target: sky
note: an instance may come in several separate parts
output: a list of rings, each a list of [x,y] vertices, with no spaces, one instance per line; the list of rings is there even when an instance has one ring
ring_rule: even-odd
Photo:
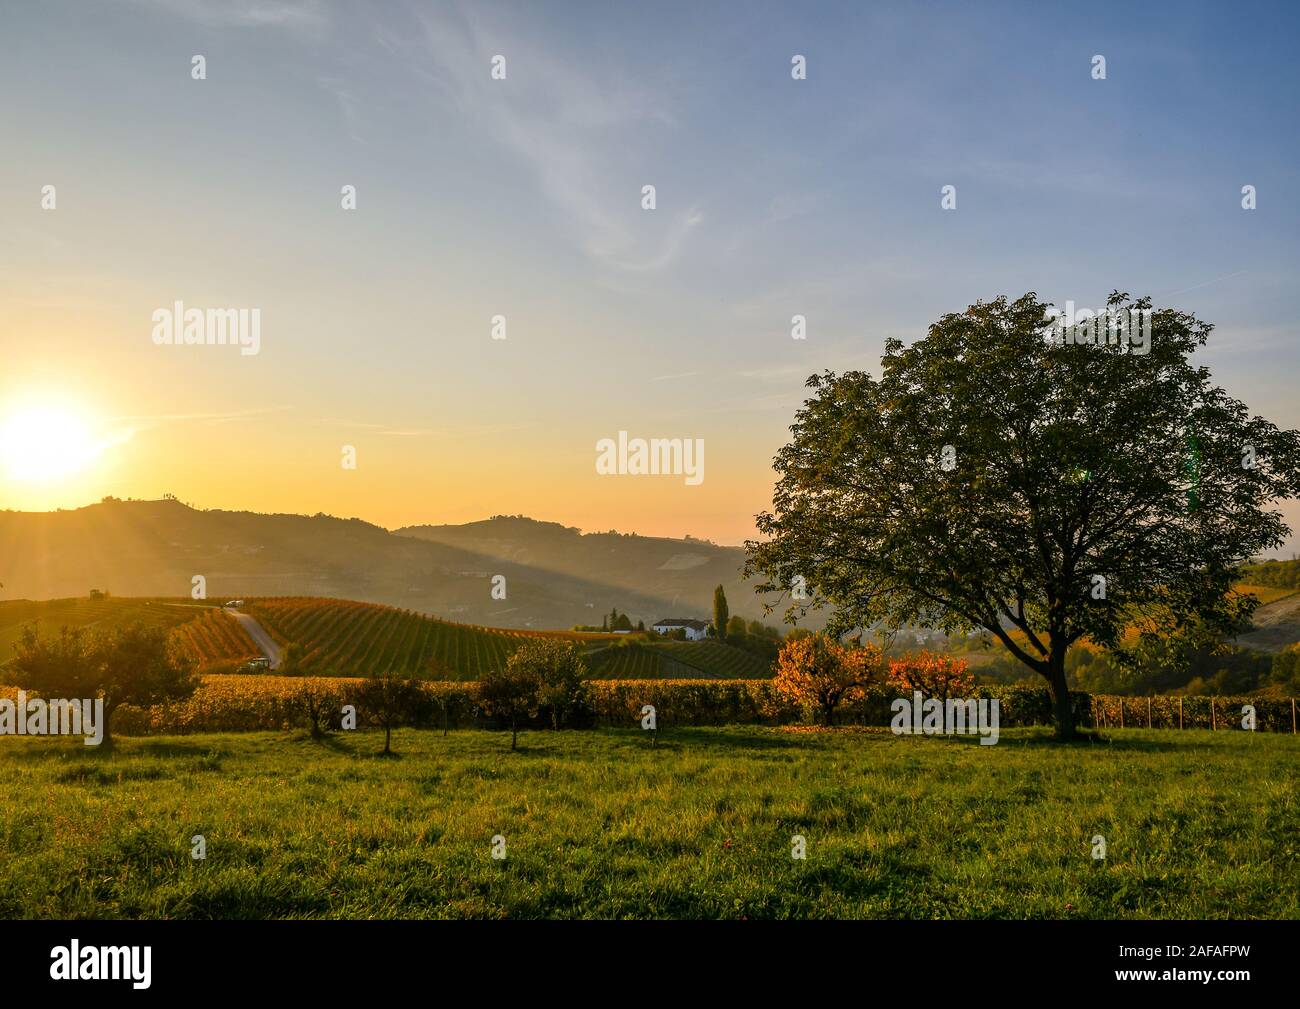
[[[1114,288],[1199,315],[1218,327],[1200,359],[1227,390],[1279,426],[1300,427],[1295,284],[1300,256],[1297,6],[1288,4],[981,4],[328,3],[322,0],[119,0],[9,5],[0,46],[0,421],[42,410],[73,417],[93,449],[67,474],[0,474],[0,507],[40,510],[169,493],[202,507],[356,516],[389,527],[521,514],[581,527],[742,542],[772,498],[772,464],[814,371],[878,368],[885,339],[917,340],[939,316],[1006,293],[1099,307]],[[260,351],[155,344],[153,312],[174,305],[260,310]],[[595,444],[618,435],[704,440],[705,478],[599,476]],[[807,318],[806,340],[791,339],[792,316]],[[941,209],[940,189],[955,186],[956,210]],[[1241,208],[1244,185],[1256,187],[1256,210]],[[342,209],[342,187],[355,186],[356,210]],[[806,58],[806,80],[791,78],[793,56]],[[492,317],[505,317],[505,339],[492,339]],[[655,209],[643,209],[643,186],[655,186]],[[1300,531],[1300,505],[1283,509]]]

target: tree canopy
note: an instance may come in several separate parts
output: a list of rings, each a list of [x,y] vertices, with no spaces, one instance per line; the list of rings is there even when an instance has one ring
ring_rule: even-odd
[[[1214,327],[1190,314],[1168,308],[1151,311],[1149,346],[1142,352],[1121,340],[1079,345],[1048,338],[1048,305],[1031,292],[1011,302],[1004,296],[940,318],[917,343],[887,340],[880,379],[860,371],[815,374],[807,382],[811,395],[796,416],[791,441],[776,455],[773,508],[756,519],[762,539],[747,544],[746,576],[762,576],[758,590],[787,600],[787,620],[830,606],[832,634],[858,627],[923,624],[956,633],[983,627],[1052,687],[1060,735],[1074,732],[1063,663],[1069,646],[1085,636],[1127,661],[1234,631],[1255,607],[1254,599],[1229,592],[1236,569],[1253,556],[1282,542],[1288,530],[1272,502],[1300,495],[1300,432],[1280,430],[1212,384],[1209,372],[1191,361]],[[1151,301],[1113,292],[1107,306],[1112,312],[1151,309]]]

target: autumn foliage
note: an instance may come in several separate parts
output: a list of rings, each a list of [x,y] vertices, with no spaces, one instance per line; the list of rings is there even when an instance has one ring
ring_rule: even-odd
[[[890,686],[908,693],[919,690],[925,697],[945,700],[950,697],[961,697],[971,692],[976,684],[965,659],[954,659],[924,651],[889,661],[888,681]]]
[[[881,682],[885,675],[885,664],[881,651],[871,644],[847,646],[822,634],[786,641],[777,659],[777,671],[773,684],[779,694],[790,701],[818,709],[826,726],[834,725],[834,710],[841,701],[861,693],[864,689]]]

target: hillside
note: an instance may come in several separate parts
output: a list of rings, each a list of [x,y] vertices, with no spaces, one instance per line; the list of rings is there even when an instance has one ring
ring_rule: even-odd
[[[200,665],[223,661],[237,661],[259,655],[258,650],[237,622],[217,606],[179,599],[99,598],[82,598],[34,602],[27,600],[0,601],[0,666],[13,659],[13,648],[27,625],[35,624],[42,635],[57,634],[62,627],[103,630],[139,623],[149,626],[170,628],[177,643]]]
[[[587,533],[555,523],[501,515],[488,520],[460,525],[414,526],[394,530],[397,535],[452,548],[490,561],[501,573],[516,572],[523,582],[518,590],[512,589],[512,598],[525,601],[533,586],[580,596],[585,586],[600,585],[611,590],[619,611],[648,624],[662,617],[686,612],[707,619],[711,611],[714,586],[723,584],[733,613],[752,620],[763,616],[750,587],[738,578],[745,554],[741,548],[720,546],[700,540],[650,537],[612,532]],[[609,609],[595,605],[573,623],[599,622],[600,616]]]
[[[744,650],[714,641],[692,642],[668,642],[645,644],[630,641],[622,644],[593,650],[587,658],[594,679],[690,679],[697,678],[734,679],[758,679],[770,677],[773,673],[769,664]]]
[[[745,651],[716,642],[641,642],[613,634],[503,629],[449,622],[379,604],[336,599],[287,597],[247,600],[242,610],[257,620],[280,646],[296,643],[304,649],[301,671],[310,675],[361,676],[389,673],[425,678],[436,675],[459,680],[478,679],[488,671],[501,668],[520,643],[531,637],[562,638],[582,647],[594,678],[759,678],[772,675],[766,663]],[[173,599],[82,598],[47,601],[0,601],[0,666],[9,662],[24,627],[35,622],[43,635],[55,634],[63,627],[105,629],[137,623],[168,628],[177,644],[203,669],[238,664],[261,653],[242,626],[218,605]]]
[[[529,636],[562,637],[582,645],[610,636],[557,632],[506,631],[443,621],[408,611],[365,602],[304,598],[252,600],[245,608],[282,646],[297,642],[304,650],[303,671],[310,674],[357,676],[391,673],[424,678],[436,673],[454,679],[477,679],[490,670],[502,668],[511,653]]]
[[[283,646],[295,641],[304,648],[303,669],[307,674],[357,676],[389,672],[423,678],[436,673],[452,679],[478,679],[490,670],[501,669],[518,646],[530,637],[551,637],[572,641],[584,650],[593,678],[761,678],[771,675],[768,665],[745,651],[715,642],[655,642],[647,645],[620,635],[555,631],[505,630],[447,622],[376,604],[325,599],[294,598],[251,600],[245,608]]]
[[[524,629],[565,628],[599,621],[613,607],[647,623],[667,615],[709,616],[714,585],[725,585],[732,613],[754,620],[763,614],[750,588],[738,579],[743,551],[697,541],[602,533],[585,535],[560,525],[518,518],[498,518],[461,526],[420,526],[392,532],[358,519],[193,509],[175,501],[106,501],[82,508],[45,513],[0,511],[0,598],[51,599],[86,595],[95,588],[119,597],[188,597],[196,574],[205,577],[208,598],[287,596],[331,597],[380,603],[465,623]],[[491,599],[492,576],[506,576],[507,599]]]

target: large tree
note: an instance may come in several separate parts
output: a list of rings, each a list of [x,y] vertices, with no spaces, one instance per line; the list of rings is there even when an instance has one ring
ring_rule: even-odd
[[[786,597],[788,621],[828,605],[831,631],[921,623],[953,632],[984,628],[1052,688],[1058,735],[1075,734],[1064,666],[1067,650],[1082,637],[1112,650],[1123,664],[1234,632],[1249,615],[1256,601],[1230,592],[1235,568],[1258,552],[1281,544],[1289,530],[1271,504],[1300,494],[1300,431],[1281,431],[1212,384],[1208,371],[1190,361],[1213,327],[1172,308],[1151,312],[1149,349],[1099,326],[1102,344],[1082,345],[1050,338],[1045,331],[1048,306],[1031,293],[1011,302],[1004,297],[942,318],[912,346],[888,340],[879,380],[864,372],[824,373],[808,379],[810,394],[774,463],[778,478],[771,511],[757,517],[761,540],[747,543],[746,576],[762,575],[758,591]],[[1151,308],[1116,291],[1108,301],[1112,312]]]
[[[103,746],[112,746],[111,718],[123,703],[142,707],[188,698],[201,683],[191,660],[179,650],[165,629],[136,624],[92,633],[64,627],[57,637],[41,637],[35,624],[24,628],[9,673],[13,683],[48,698],[104,700]]]

